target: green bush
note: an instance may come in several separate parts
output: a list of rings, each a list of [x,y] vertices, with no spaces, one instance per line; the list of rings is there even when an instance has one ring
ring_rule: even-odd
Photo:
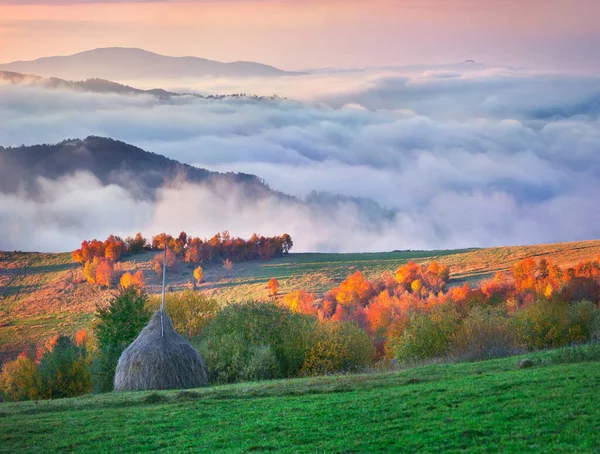
[[[214,383],[227,383],[248,380],[282,378],[295,376],[299,373],[311,344],[311,340],[318,322],[315,318],[300,314],[295,314],[287,309],[271,303],[248,302],[226,306],[207,326],[200,337],[193,340],[202,355],[207,367],[210,381]]]
[[[541,300],[531,304],[518,312],[515,317],[519,339],[523,347],[530,349],[554,348],[570,344],[586,342],[593,339],[596,324],[600,311],[593,303],[586,301],[575,303],[563,303],[559,301],[549,301]]]
[[[165,309],[172,320],[176,331],[181,334],[189,338],[199,336],[204,328],[216,315],[220,308],[218,303],[215,299],[211,299],[202,292],[197,292],[189,289],[182,292],[174,293],[167,293],[165,300]],[[159,310],[161,302],[161,296],[154,296],[149,299],[148,307],[154,310]]]
[[[370,366],[375,356],[375,348],[367,333],[354,322],[324,322],[318,326],[312,346],[308,352],[302,368],[302,375],[316,375],[357,371]]]
[[[85,347],[79,346],[66,336],[60,336],[57,341],[52,350],[45,352],[38,367],[39,383],[39,393],[41,398],[52,399],[82,395],[91,392],[92,386],[91,375],[87,365]]]
[[[517,332],[513,322],[502,309],[493,307],[475,306],[450,337],[449,355],[455,359],[471,361],[507,356],[518,352]]]
[[[23,354],[14,360],[5,363],[0,374],[0,393],[5,400],[17,401],[26,400],[31,400],[39,398],[39,377],[36,363],[25,355]]]
[[[387,350],[395,353],[395,358],[399,361],[407,363],[446,356],[449,352],[450,338],[459,325],[460,321],[460,315],[455,306],[450,303],[433,307],[429,313],[417,311],[411,314],[403,332],[398,334],[398,337],[390,339],[390,346]]]
[[[120,289],[119,294],[112,299],[107,307],[101,307],[97,309],[94,331],[97,340],[98,350],[97,355],[92,362],[91,368],[92,372],[93,386],[95,392],[112,392],[114,375],[118,360],[123,350],[134,340],[150,319],[151,313],[147,306],[147,295],[134,287]]]

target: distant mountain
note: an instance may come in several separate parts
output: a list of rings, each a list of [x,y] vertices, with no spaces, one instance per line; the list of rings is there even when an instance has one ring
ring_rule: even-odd
[[[90,136],[83,140],[68,140],[52,145],[47,144],[12,148],[0,148],[0,193],[20,193],[24,191],[34,198],[41,195],[37,180],[41,177],[54,180],[71,175],[79,171],[89,172],[105,185],[114,184],[124,187],[139,199],[154,199],[158,189],[173,180],[180,179],[193,183],[219,184],[220,183],[237,185],[247,196],[255,198],[272,195],[287,197],[282,194],[272,190],[258,176],[240,173],[219,173],[185,164],[113,139]]]
[[[45,88],[56,89],[67,89],[77,91],[81,91],[99,93],[111,93],[125,95],[151,95],[164,100],[185,96],[206,99],[215,99],[242,98],[261,101],[266,100],[278,100],[285,99],[276,95],[270,96],[259,96],[242,93],[209,95],[203,95],[195,93],[185,93],[173,92],[158,88],[144,90],[107,80],[96,78],[89,79],[82,81],[69,81],[54,77],[46,78],[35,75],[6,71],[0,71],[0,82],[8,83],[17,85],[28,84],[41,86]]]
[[[296,75],[301,73],[287,72],[271,66],[259,63],[242,61],[226,63],[214,61],[196,57],[170,57],[135,48],[115,48],[96,49],[67,56],[56,56],[40,58],[32,61],[19,61],[0,65],[0,71],[6,71],[35,74],[46,77],[56,77],[70,80],[96,78],[115,80],[150,78],[172,78],[213,76],[224,77],[277,77],[287,75]]]

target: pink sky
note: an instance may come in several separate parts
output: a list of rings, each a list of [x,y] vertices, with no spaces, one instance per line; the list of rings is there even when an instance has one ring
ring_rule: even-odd
[[[138,47],[168,55],[193,55],[222,61],[243,60],[259,61],[287,69],[334,66],[351,67],[448,62],[472,59],[494,63],[549,68],[600,69],[600,0],[321,0],[219,0],[136,2],[100,2],[76,0],[44,1],[0,0],[0,62],[32,59],[44,56],[69,54],[98,47]]]

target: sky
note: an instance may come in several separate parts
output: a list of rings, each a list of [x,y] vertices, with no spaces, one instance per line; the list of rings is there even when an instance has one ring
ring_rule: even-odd
[[[37,180],[40,196],[32,197],[24,191],[0,193],[0,250],[72,251],[85,238],[184,231],[204,237],[226,229],[236,236],[292,234],[297,251],[343,252],[499,246],[600,238],[600,26],[600,0],[316,0],[292,1],[257,0],[104,2],[75,0],[0,0],[0,60],[7,61],[73,53],[99,47],[137,47],[172,56],[192,55],[221,61],[252,60],[291,70],[321,68],[305,74],[272,78],[195,78],[127,80],[130,86],[207,94],[250,93],[286,97],[267,101],[228,98],[215,100],[186,96],[166,101],[147,95],[123,95],[50,88],[41,83],[0,83],[0,146],[48,144],[91,135],[110,137],[198,167],[256,174],[274,188],[296,197],[293,203],[274,197],[252,201],[237,189],[170,182],[159,189],[156,199],[139,200],[125,188],[114,184],[104,185],[88,173],[76,173],[59,180]]]
[[[139,1],[135,2],[84,0],[0,0],[0,61],[5,62],[55,55],[66,55],[98,47],[138,47],[172,56],[192,55],[222,61],[251,60],[291,70],[327,67],[356,67],[402,65],[416,63],[445,63],[470,59],[498,64],[578,71],[600,70],[600,2],[595,0],[260,0]]]

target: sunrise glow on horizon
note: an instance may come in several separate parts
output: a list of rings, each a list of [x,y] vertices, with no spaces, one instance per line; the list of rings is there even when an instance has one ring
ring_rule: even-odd
[[[347,2],[314,0],[302,1],[236,0],[216,1],[99,2],[77,0],[16,2],[0,0],[0,61],[28,60],[51,55],[65,55],[100,47],[137,47],[167,55],[179,56],[190,55],[222,61],[248,60],[261,62],[285,69],[302,69],[328,66],[355,67],[462,61],[466,59],[552,69],[597,69],[599,65],[600,32],[596,24],[600,13],[600,2],[589,0],[476,1],[470,0],[376,0],[371,2],[353,1]]]

